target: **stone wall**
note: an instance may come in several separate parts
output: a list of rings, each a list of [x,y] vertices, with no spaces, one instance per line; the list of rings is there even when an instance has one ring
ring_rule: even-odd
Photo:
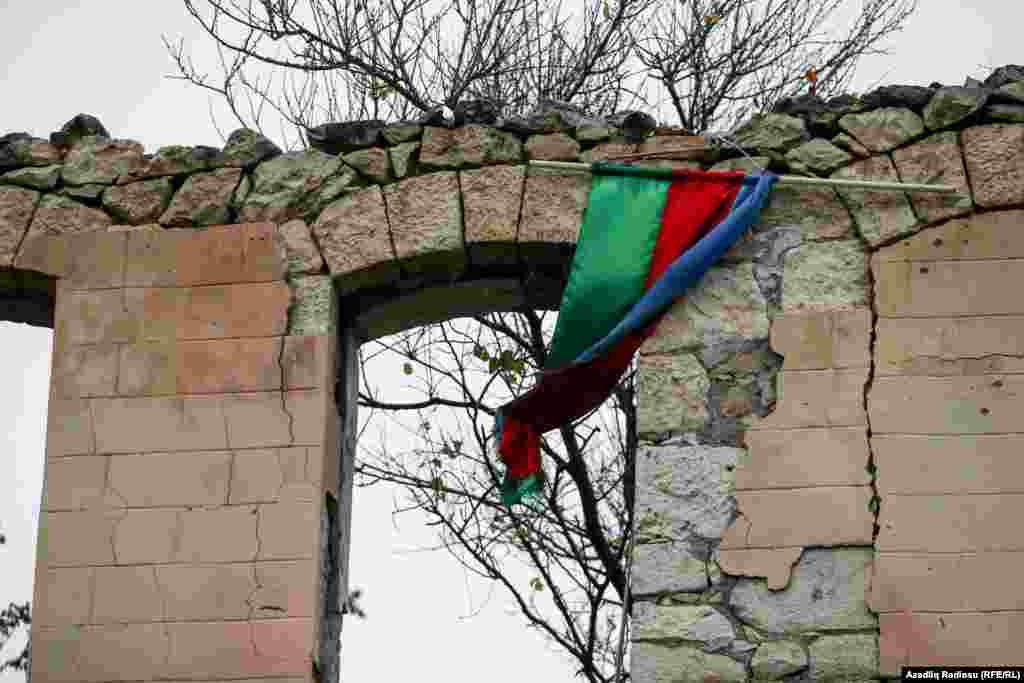
[[[1023,597],[1012,580],[1022,545],[1006,522],[1021,508],[1014,417],[1020,307],[1014,295],[1024,209],[1024,69],[1005,67],[971,88],[890,86],[860,98],[799,98],[753,119],[734,136],[749,158],[724,148],[695,150],[694,139],[634,111],[599,121],[565,105],[550,104],[525,119],[498,120],[485,107],[460,107],[453,122],[434,112],[420,122],[329,124],[310,132],[316,149],[285,154],[252,130],[235,131],[223,149],[167,146],[148,156],[139,143],[112,138],[95,118],[79,115],[47,141],[21,133],[0,137],[0,312],[6,319],[55,326],[54,362],[33,630],[33,676],[38,680],[134,681],[179,678],[214,681],[273,675],[282,680],[334,680],[345,583],[354,430],[355,349],[361,340],[456,315],[528,305],[556,306],[587,200],[588,177],[527,167],[527,159],[594,160],[641,154],[653,164],[947,183],[962,190],[953,196],[778,187],[756,228],[670,313],[640,355],[638,533],[634,572],[633,681],[867,680],[897,673],[901,663],[1023,663],[1012,643],[1024,640]]]

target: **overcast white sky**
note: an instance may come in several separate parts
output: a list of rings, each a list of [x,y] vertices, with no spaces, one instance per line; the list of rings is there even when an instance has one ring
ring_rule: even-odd
[[[141,141],[149,153],[167,144],[223,145],[211,121],[207,94],[164,77],[175,70],[161,42],[160,35],[183,37],[200,64],[212,65],[208,43],[178,0],[0,0],[0,134],[23,130],[45,138],[79,111],[97,115],[114,136]],[[525,680],[570,681],[573,672],[565,658],[551,651],[538,636],[524,629],[522,618],[505,613],[508,600],[498,591],[481,615],[463,619],[486,595],[486,585],[468,582],[461,568],[443,553],[407,553],[402,550],[431,543],[431,531],[406,519],[397,529],[392,525],[389,493],[362,490],[355,498],[352,583],[366,589],[363,605],[371,617],[366,621],[347,620],[343,635],[343,679],[348,683],[416,679],[508,683]],[[0,549],[0,605],[30,599],[41,482],[51,344],[51,331],[0,322],[0,376],[5,390],[0,397],[0,528],[9,542]],[[1024,3],[1007,0],[920,0],[920,9],[905,32],[892,42],[893,55],[865,60],[853,89],[863,90],[877,83],[961,83],[966,76],[984,77],[992,66],[1024,62],[1019,30],[1024,23]],[[0,675],[0,683],[22,681],[22,675]]]

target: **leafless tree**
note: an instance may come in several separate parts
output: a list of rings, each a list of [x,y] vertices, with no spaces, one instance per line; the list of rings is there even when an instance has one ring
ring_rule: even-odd
[[[9,603],[8,607],[0,611],[0,651],[1,653],[13,635],[23,628],[27,629],[31,623],[31,616],[29,603]],[[10,670],[15,671],[27,671],[29,652],[29,646],[27,642],[18,654],[8,659],[0,658],[0,673]],[[4,545],[6,541],[4,534],[0,533],[0,545]]]
[[[536,629],[577,661],[579,676],[591,682],[613,681],[623,599],[628,600],[624,563],[633,511],[632,496],[636,449],[632,371],[616,388],[610,402],[575,424],[565,426],[542,441],[548,483],[538,504],[505,509],[498,494],[502,473],[491,432],[496,408],[533,385],[532,378],[544,366],[552,313],[525,310],[452,321],[416,329],[363,346],[362,369],[385,357],[393,374],[400,368],[419,400],[395,403],[373,388],[375,371],[363,373],[360,392],[361,422],[372,425],[380,416],[389,420],[387,429],[406,428],[415,433],[417,446],[409,452],[371,446],[369,437],[361,440],[357,485],[370,486],[382,481],[400,485],[408,496],[398,511],[421,510],[439,531],[440,546],[451,552],[467,570],[502,586],[510,594],[530,627]],[[529,568],[531,576],[525,584],[515,581],[508,570],[510,557]],[[413,416],[413,421],[399,419],[402,414]]]
[[[884,41],[906,23],[918,0],[861,0],[859,9],[849,0],[574,0],[569,7],[560,0],[183,0],[185,7],[217,46],[220,74],[215,77],[197,67],[182,42],[163,38],[182,79],[218,95],[239,124],[262,130],[270,111],[302,139],[305,129],[325,122],[371,118],[405,120],[439,105],[453,106],[464,99],[487,98],[505,115],[526,113],[543,98],[573,102],[597,116],[637,103],[661,115],[665,122],[703,133],[713,125],[724,131],[752,110],[765,110],[779,99],[809,90],[824,96],[846,88],[861,56],[884,52]]]

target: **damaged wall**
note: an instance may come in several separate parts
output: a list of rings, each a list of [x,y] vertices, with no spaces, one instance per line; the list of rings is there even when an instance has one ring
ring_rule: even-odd
[[[45,142],[22,132],[0,137],[0,312],[6,319],[56,326],[33,627],[33,677],[38,681],[230,680],[277,674],[294,681],[335,678],[346,581],[354,429],[355,349],[362,340],[457,315],[557,303],[587,200],[587,177],[527,167],[526,159],[593,160],[678,149],[691,143],[636,112],[629,121],[653,134],[636,144],[615,124],[558,104],[525,119],[332,124],[321,128],[316,149],[285,154],[252,130],[232,133],[223,149],[169,146],[147,156],[138,142],[113,139],[96,119],[79,116]],[[1022,664],[1024,597],[1014,580],[1024,556],[1014,522],[1021,512],[1024,477],[1016,459],[1024,301],[1016,295],[1024,269],[1024,69],[1006,68],[974,88],[892,86],[860,98],[798,99],[753,120],[735,136],[753,159],[718,148],[659,164],[947,183],[962,190],[953,197],[779,187],[759,223],[667,317],[640,355],[638,505],[632,669],[634,681],[872,680],[911,664]]]
[[[1016,580],[1024,548],[1016,523],[1024,504],[1019,431],[1022,405],[1016,391],[1024,346],[1024,302],[1017,293],[1024,282],[1024,100],[1024,82],[1003,81],[1007,71],[998,70],[983,88],[883,88],[861,99],[788,102],[780,114],[757,117],[737,136],[761,165],[826,177],[886,179],[954,185],[960,196],[777,187],[750,239],[741,242],[668,316],[641,352],[639,414],[642,448],[638,463],[638,541],[634,569],[633,681],[863,680],[897,676],[902,665],[1024,665],[1024,593]]]

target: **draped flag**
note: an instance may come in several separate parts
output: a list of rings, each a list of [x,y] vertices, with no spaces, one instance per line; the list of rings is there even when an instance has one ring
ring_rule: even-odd
[[[579,418],[600,405],[613,390],[638,348],[654,331],[662,315],[755,222],[777,177],[769,174],[757,176],[594,163],[589,198],[553,338],[543,372],[534,388],[499,409],[495,427],[499,454],[506,468],[501,497],[510,506],[541,490],[544,480],[539,451],[540,435]]]

